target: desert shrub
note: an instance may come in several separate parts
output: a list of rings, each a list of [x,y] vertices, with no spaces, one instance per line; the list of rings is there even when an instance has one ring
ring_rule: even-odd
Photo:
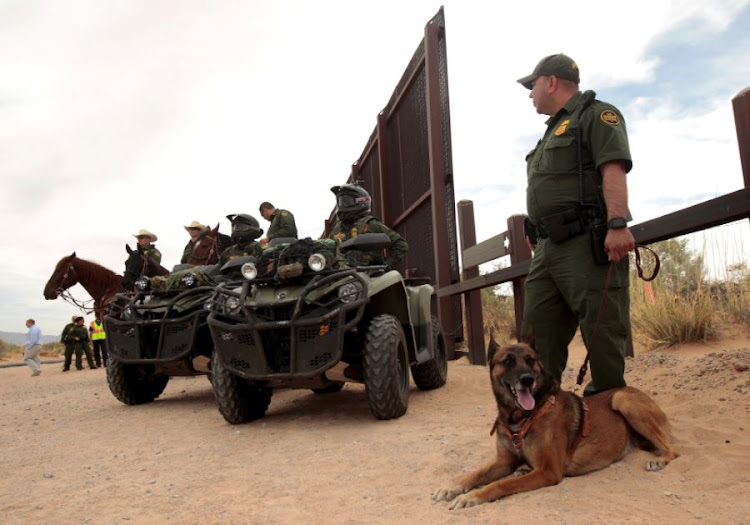
[[[722,318],[728,322],[750,326],[750,271],[746,263],[737,263],[727,268],[724,282],[714,283],[712,287],[713,294],[716,299]]]
[[[0,359],[6,360],[18,357],[19,354],[23,355],[23,347],[21,346],[8,343],[0,339]]]
[[[484,333],[487,340],[491,331],[494,333],[495,340],[500,344],[507,344],[516,336],[514,301],[513,296],[497,295],[493,287],[488,287],[481,290],[481,298],[483,317]]]
[[[656,280],[648,283],[639,279],[634,270],[631,274],[631,319],[634,338],[649,348],[676,345],[682,343],[707,340],[716,335],[716,303],[710,287],[705,280],[706,270],[703,256],[689,251],[686,239],[672,239],[654,244],[651,248],[659,254],[662,262],[660,273]],[[645,266],[649,266],[648,261],[643,261]]]

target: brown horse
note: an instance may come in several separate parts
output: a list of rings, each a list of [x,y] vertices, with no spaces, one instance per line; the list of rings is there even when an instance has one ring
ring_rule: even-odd
[[[169,271],[143,252],[137,249],[132,249],[126,243],[126,250],[129,256],[125,263],[125,271],[121,281],[122,286],[128,290],[133,290],[134,285],[137,278],[143,275],[149,277],[165,275],[169,273]]]
[[[203,233],[196,242],[190,255],[187,260],[187,263],[193,265],[208,265],[218,263],[221,252],[231,244],[231,240],[229,236],[222,234],[218,232],[219,223],[215,228]]]
[[[94,311],[99,318],[105,313],[106,309],[117,293],[125,291],[121,283],[122,276],[116,274],[110,270],[93,262],[79,258],[74,251],[71,255],[63,257],[57,264],[53,273],[44,289],[44,297],[48,300],[53,300],[60,296],[79,307],[85,309],[84,304],[77,301],[69,295],[65,296],[64,292],[79,282],[94,301]]]

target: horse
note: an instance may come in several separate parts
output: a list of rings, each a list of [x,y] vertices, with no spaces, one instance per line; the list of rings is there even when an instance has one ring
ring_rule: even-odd
[[[143,252],[139,250],[133,250],[127,243],[125,247],[129,256],[125,263],[125,271],[120,284],[126,289],[132,291],[137,278],[143,275],[149,277],[165,275],[169,273],[169,271]]]
[[[190,255],[187,260],[187,263],[193,265],[208,265],[218,263],[222,251],[232,244],[230,237],[218,232],[219,225],[218,222],[216,227],[202,234],[196,242]]]
[[[79,258],[74,251],[71,255],[63,257],[57,264],[44,289],[44,297],[48,300],[54,300],[59,296],[86,311],[84,303],[77,301],[69,294],[65,295],[64,292],[79,282],[95,302],[93,310],[98,318],[102,318],[108,305],[114,300],[116,294],[126,291],[121,282],[122,276],[96,263]]]

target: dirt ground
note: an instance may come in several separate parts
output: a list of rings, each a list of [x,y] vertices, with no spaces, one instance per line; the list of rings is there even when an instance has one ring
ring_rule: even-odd
[[[413,387],[407,415],[395,421],[376,421],[369,413],[362,386],[349,384],[339,393],[319,396],[307,391],[275,391],[267,416],[247,425],[231,426],[218,413],[207,377],[173,378],[162,396],[150,405],[130,407],[117,402],[108,390],[104,369],[62,372],[59,364],[43,365],[40,377],[31,377],[28,367],[0,369],[0,515],[3,523],[389,523],[683,523],[750,523],[750,340],[735,333],[717,342],[650,352],[639,351],[627,364],[627,381],[652,395],[671,419],[681,456],[661,472],[645,472],[644,465],[650,453],[638,450],[609,468],[581,477],[565,479],[561,484],[469,509],[449,511],[446,502],[432,504],[430,494],[457,475],[477,467],[494,455],[494,438],[488,434],[496,414],[485,367],[469,365],[464,359],[450,363],[448,385],[436,391],[422,392]],[[580,343],[573,348],[564,383],[570,389],[583,356]]]

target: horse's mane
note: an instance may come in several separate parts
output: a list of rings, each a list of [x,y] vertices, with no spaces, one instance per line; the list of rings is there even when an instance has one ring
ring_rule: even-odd
[[[105,287],[109,286],[114,282],[120,282],[122,276],[117,274],[111,270],[92,261],[76,257],[77,273],[81,274],[85,273],[90,281],[90,284],[95,287]]]

